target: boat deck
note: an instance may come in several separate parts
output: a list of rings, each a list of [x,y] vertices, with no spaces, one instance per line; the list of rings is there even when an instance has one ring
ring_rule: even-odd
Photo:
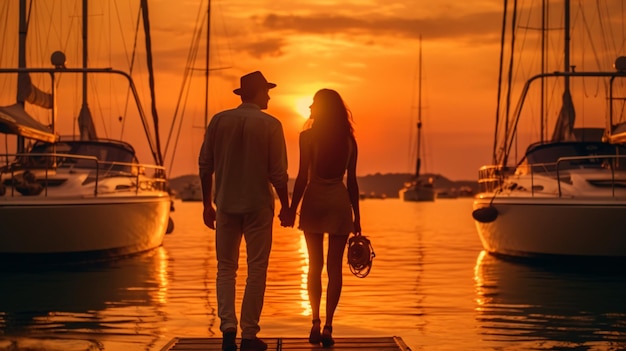
[[[335,345],[328,349],[338,349],[342,351],[412,351],[403,341],[401,337],[392,336],[390,337],[367,337],[335,338]],[[222,338],[204,338],[176,337],[163,347],[160,351],[221,351]],[[308,338],[289,338],[275,337],[273,338],[262,338],[268,345],[268,351],[275,351],[287,350],[291,351],[312,350],[326,350],[320,346],[308,344]]]

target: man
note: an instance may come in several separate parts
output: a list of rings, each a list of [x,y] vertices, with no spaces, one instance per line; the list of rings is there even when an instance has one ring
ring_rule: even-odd
[[[216,230],[216,253],[218,262],[217,289],[218,315],[221,321],[220,326],[223,336],[222,351],[236,351],[237,318],[235,310],[235,291],[240,245],[243,235],[246,243],[248,276],[241,308],[241,351],[264,351],[268,346],[256,336],[260,329],[259,322],[264,296],[268,263],[272,240],[272,228],[274,213],[274,197],[270,184],[275,190],[281,204],[279,217],[283,218],[289,207],[287,184],[288,180],[286,147],[282,125],[278,119],[260,110],[268,109],[269,90],[277,85],[267,81],[261,72],[257,71],[240,77],[240,87],[233,92],[241,97],[242,103],[236,108],[220,112],[213,117],[207,128],[199,159],[199,167],[204,205],[203,220],[208,227]],[[213,207],[212,200],[213,174],[215,174],[215,202],[217,210]]]

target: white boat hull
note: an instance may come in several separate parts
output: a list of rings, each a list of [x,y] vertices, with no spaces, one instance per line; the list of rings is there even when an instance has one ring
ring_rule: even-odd
[[[560,255],[598,257],[626,257],[626,230],[624,224],[626,217],[626,198],[587,198],[583,199],[544,197],[495,197],[492,202],[493,194],[486,193],[478,195],[473,204],[474,210],[492,205],[497,211],[497,217],[491,222],[474,221],[484,248],[491,253],[512,256],[529,256]]]
[[[148,195],[138,195],[124,196],[120,195],[91,197],[73,197],[56,199],[43,197],[10,197],[0,199],[0,255],[22,255],[26,254],[70,257],[72,255],[88,257],[92,259],[128,255],[153,249],[161,245],[168,226],[171,202],[167,192],[155,192]]]

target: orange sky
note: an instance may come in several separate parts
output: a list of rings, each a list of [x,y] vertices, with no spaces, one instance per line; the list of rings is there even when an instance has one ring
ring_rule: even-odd
[[[297,111],[297,101],[309,99],[320,88],[335,88],[344,98],[352,112],[360,148],[358,171],[359,175],[394,172],[413,173],[417,110],[417,79],[419,35],[423,37],[423,70],[422,107],[424,150],[422,172],[437,172],[455,180],[476,178],[478,168],[489,159],[492,136],[492,117],[494,108],[501,9],[500,1],[330,1],[216,1],[212,5],[211,67],[231,67],[211,72],[211,113],[238,104],[232,89],[238,86],[240,75],[260,69],[269,80],[278,84],[271,92],[269,111],[283,121],[288,147],[290,176],[296,177],[298,161],[297,139],[305,119]],[[188,2],[171,19],[170,7],[161,6],[165,1],[152,1],[154,34],[178,45],[156,48],[155,57],[172,57],[162,63],[186,53],[189,41],[174,39],[188,35],[188,28],[195,19],[198,2]],[[180,146],[172,174],[192,173],[202,134],[197,128],[188,144]],[[201,125],[203,120],[198,115],[194,125]]]
[[[357,174],[413,172],[417,111],[417,78],[419,39],[422,35],[423,65],[422,109],[424,149],[422,172],[439,173],[453,180],[476,180],[479,167],[490,162],[495,114],[500,35],[503,5],[501,0],[442,0],[432,1],[410,0],[295,1],[289,0],[213,0],[212,5],[210,115],[240,103],[231,90],[238,87],[240,75],[260,69],[270,81],[278,85],[272,92],[268,111],[283,122],[288,149],[290,177],[296,177],[298,161],[297,139],[306,119],[297,111],[320,88],[333,88],[341,94],[352,111],[360,150]],[[206,12],[207,0],[150,0],[150,8],[159,115],[164,149],[170,128],[199,11]],[[203,135],[203,77],[199,72],[194,76],[189,101],[186,105],[174,162],[171,162],[173,144],[169,144],[166,160],[171,177],[197,172],[197,154]],[[124,46],[132,47],[132,34],[138,1],[91,2],[90,32],[96,37],[103,36],[105,31],[122,28],[127,37]],[[624,6],[620,0],[611,0],[607,5],[623,24]],[[100,14],[106,12],[126,14],[127,22],[105,21]],[[200,48],[195,68],[203,68],[204,48]],[[102,56],[115,59],[118,55],[99,48]],[[64,17],[66,31],[70,25],[71,19]],[[561,7],[561,1],[553,1],[555,7]],[[144,107],[149,112],[149,101],[145,100]],[[574,8],[580,1],[572,1]]]

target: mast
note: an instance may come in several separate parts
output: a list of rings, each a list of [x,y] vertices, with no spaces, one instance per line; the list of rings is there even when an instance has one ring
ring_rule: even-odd
[[[549,5],[547,0],[542,0],[541,21],[541,72],[543,75],[546,71],[547,63],[546,57],[547,45],[546,35],[547,37],[547,23],[548,5]],[[542,144],[545,139],[545,129],[547,122],[547,117],[545,114],[545,106],[546,102],[545,89],[545,78],[542,78],[540,82],[540,95],[541,99],[540,108],[540,140]]]
[[[150,19],[148,5],[148,0],[141,0],[140,4],[144,28],[147,66],[149,74],[149,82],[151,102],[151,110],[153,118],[155,143],[153,145],[149,131],[147,134],[153,156],[158,165],[164,165],[161,149],[159,127],[159,122],[158,111],[156,105],[155,78],[153,64],[152,49],[150,23]]]
[[[419,38],[420,42],[418,61],[418,111],[417,134],[417,156],[416,165],[415,178],[417,179],[419,178],[421,163],[421,159],[420,155],[421,151],[421,135],[422,121],[421,117],[422,107],[421,105],[422,97],[422,39],[421,34]]]
[[[204,123],[203,128],[206,128],[208,125],[208,116],[209,94],[209,64],[210,42],[211,18],[211,0],[209,0],[207,8],[207,33],[206,38],[205,61],[205,96],[204,119]]]
[[[88,64],[88,17],[88,0],[83,0],[82,17],[82,45],[83,49],[82,56],[82,65],[83,69],[86,69]],[[82,78],[82,92],[83,106],[87,106],[87,73],[83,73]]]
[[[26,42],[27,27],[26,20],[26,0],[20,0],[19,7],[19,34],[18,57],[18,68],[26,68],[25,50]],[[21,94],[22,88],[22,79],[18,73],[18,84],[16,100],[18,104],[24,107],[25,100],[26,98]],[[25,142],[23,137],[18,135],[17,138],[17,152],[20,153],[24,152],[25,148]]]
[[[52,95],[41,90],[33,84],[29,73],[25,72],[18,73],[16,102],[23,107],[24,107],[25,102],[47,109],[52,109],[53,105],[53,100]],[[19,7],[19,26],[18,49],[18,68],[27,69],[26,56],[26,51],[28,28],[29,24],[28,19],[26,0],[20,0]]]
[[[569,74],[573,71],[570,65],[570,0],[564,0],[564,37],[563,58],[564,62],[563,73],[563,87],[562,104],[552,136],[552,141],[567,141],[576,139],[573,132],[575,121],[575,111],[570,90],[570,79]]]
[[[27,32],[26,9],[26,0],[20,0],[19,7],[19,34],[18,57],[18,68],[26,68],[26,38]],[[22,89],[25,89],[21,86],[22,80],[18,79],[17,102],[23,106],[26,99],[27,98],[20,93]]]
[[[79,131],[80,135],[80,140],[95,140],[97,137],[91,113],[89,109],[87,99],[88,101],[87,81],[88,77],[86,72],[83,72],[82,77],[82,103],[80,112],[78,118]],[[83,69],[88,68],[88,0],[83,0],[82,5],[82,45],[83,53],[82,51]]]
[[[565,0],[564,15],[564,72],[570,72],[570,0]],[[564,77],[564,88],[565,92],[569,92],[570,88],[570,79],[567,73]]]
[[[16,102],[23,114],[28,115],[24,110],[25,102],[47,109],[53,109],[53,97],[51,93],[47,93],[41,90],[33,84],[29,72],[19,72],[17,75],[17,83]],[[23,69],[27,69],[26,56],[26,51],[28,28],[29,24],[28,19],[26,0],[20,0],[19,5],[18,52],[18,68]],[[24,152],[26,147],[25,137],[17,132],[16,145],[16,149],[18,153]],[[41,124],[29,116],[32,123]],[[54,116],[53,118],[52,127],[54,127]],[[48,130],[44,133],[48,134]]]

